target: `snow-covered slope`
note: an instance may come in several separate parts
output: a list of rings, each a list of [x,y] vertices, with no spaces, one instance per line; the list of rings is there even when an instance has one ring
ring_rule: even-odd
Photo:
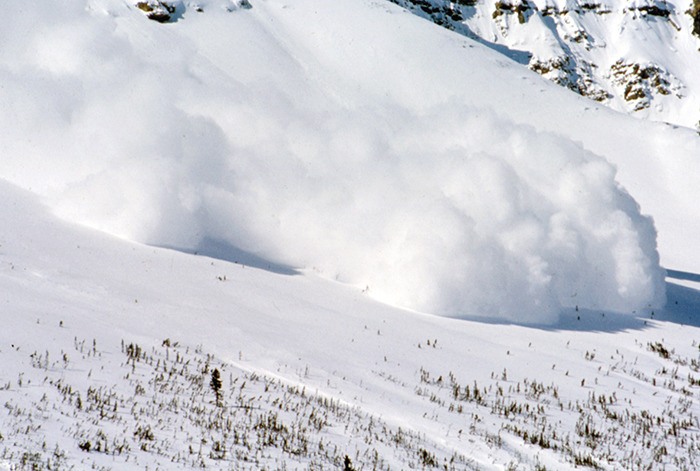
[[[561,85],[610,107],[639,117],[700,129],[700,4],[692,0],[634,0],[574,1],[506,0],[462,0],[454,2],[443,0],[389,0],[438,24],[474,38]]]
[[[492,470],[570,469],[593,466],[610,470],[648,468],[691,469],[698,460],[700,380],[699,329],[700,291],[668,284],[669,308],[630,316],[601,311],[568,310],[555,328],[482,323],[414,313],[379,304],[357,289],[317,278],[313,273],[283,274],[215,259],[135,244],[57,220],[29,194],[2,183],[0,214],[0,325],[0,469],[236,469],[409,469]],[[211,382],[219,370],[219,405]]]
[[[428,23],[383,0],[145,2],[73,0],[62,2],[4,2],[0,44],[0,400],[0,469],[520,469],[690,469],[699,460],[700,340],[700,250],[696,184],[700,139],[689,130],[631,119],[564,91],[479,44]],[[664,281],[656,249],[657,230],[661,260],[674,284]],[[434,313],[480,318],[482,322],[438,316]]]

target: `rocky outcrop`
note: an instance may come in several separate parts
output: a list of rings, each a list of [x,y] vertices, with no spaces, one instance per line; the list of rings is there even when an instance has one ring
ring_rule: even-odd
[[[516,14],[520,25],[526,22],[536,8],[526,0],[518,0],[514,1],[508,0],[497,0],[494,6],[495,8],[492,14],[494,20],[505,14],[505,15],[512,14]]]
[[[456,25],[459,25],[465,18],[461,9],[468,7],[473,7],[477,4],[478,0],[458,0],[451,2],[437,0],[387,0],[393,3],[413,11],[439,25],[454,30]]]
[[[601,15],[611,13],[610,8],[603,4],[591,1],[583,1],[574,5],[570,8],[559,9],[556,5],[547,5],[542,9],[540,11],[541,15],[545,17],[550,16],[564,16],[572,13],[579,14],[584,14],[588,13],[599,14]]]
[[[565,87],[579,94],[590,98],[599,102],[603,102],[612,96],[609,93],[596,84],[589,71],[591,65],[586,63],[577,64],[568,56],[559,56],[545,60],[533,57],[528,65],[529,69],[534,71],[553,82]]]
[[[689,35],[700,37],[700,0],[688,0],[691,8],[683,7],[683,13],[678,2],[666,0],[388,0],[437,24],[472,38],[504,54],[550,80],[575,92],[624,112],[633,113],[644,110],[639,116],[693,127],[698,118],[689,115],[688,108],[680,100],[699,102],[696,96],[700,91],[700,81],[688,78],[687,70],[699,67],[697,40],[687,41]],[[647,48],[643,45],[668,40],[669,61],[651,51],[658,51],[658,47]],[[609,57],[622,58],[612,65]],[[691,22],[682,17],[685,13],[692,18]],[[689,82],[683,84],[673,74]]]
[[[665,2],[660,2],[652,1],[647,4],[643,4],[635,7],[630,7],[629,10],[639,12],[641,17],[648,15],[666,19],[670,17],[670,16],[673,11],[672,7]]]
[[[573,60],[567,56],[560,56],[544,60],[533,57],[528,65],[531,70],[560,85],[580,93],[580,88],[578,84],[578,74]]]
[[[162,23],[173,23],[179,20],[184,14],[186,10],[193,11],[200,13],[204,13],[204,2],[192,1],[183,2],[183,0],[144,0],[136,3],[135,6],[140,10],[146,14],[149,19]],[[225,11],[232,12],[238,10],[244,10],[253,8],[249,0],[231,0],[225,3]]]
[[[691,8],[687,12],[693,20],[693,28],[692,33],[700,39],[700,0],[694,0]]]
[[[680,97],[679,91],[683,87],[677,80],[661,67],[653,64],[641,65],[637,63],[627,63],[621,59],[610,67],[612,82],[621,89],[624,100],[631,103],[636,112],[650,107],[651,101],[655,94],[664,95],[670,95],[674,93]]]
[[[168,23],[173,21],[177,8],[175,4],[159,0],[149,0],[147,1],[143,1],[136,3],[136,7],[145,13],[149,19],[162,23]]]

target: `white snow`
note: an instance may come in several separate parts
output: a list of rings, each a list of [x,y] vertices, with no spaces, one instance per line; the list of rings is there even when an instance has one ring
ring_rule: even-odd
[[[589,459],[606,469],[656,463],[680,470],[697,458],[697,328],[700,214],[696,204],[700,138],[686,129],[639,121],[591,104],[469,40],[410,15],[385,1],[363,0],[258,0],[248,9],[224,0],[178,3],[176,23],[152,22],[129,1],[76,0],[47,4],[10,2],[2,8],[8,20],[0,30],[0,223],[0,400],[8,414],[0,417],[0,467],[32,462],[111,468],[227,466],[233,469],[338,468],[345,453],[360,467],[403,468],[447,463],[454,469],[570,468]],[[212,403],[208,376],[213,366],[223,371],[225,408]],[[653,447],[637,437],[645,425]]]
[[[417,310],[458,317],[492,317],[529,322],[551,322],[562,307],[575,306],[625,311],[663,304],[664,292],[653,227],[615,180],[615,169],[587,148],[618,163],[626,158],[618,137],[582,135],[580,129],[603,120],[587,112],[576,125],[563,119],[584,111],[579,101],[560,93],[482,47],[409,16],[394,7],[372,3],[340,2],[333,4],[261,2],[252,9],[228,11],[218,2],[202,4],[203,13],[188,8],[177,23],[162,25],[145,19],[141,12],[125,3],[100,1],[88,5],[10,5],[12,16],[33,17],[31,29],[19,22],[5,34],[18,50],[4,47],[3,127],[6,131],[2,172],[6,179],[40,194],[63,216],[140,242],[195,250],[205,240],[217,240],[280,264],[316,269],[325,276],[367,288],[380,300]],[[640,138],[644,148],[661,133],[657,130]],[[660,157],[647,150],[643,158],[653,165]]]
[[[452,2],[445,0],[387,0],[402,5],[414,13],[474,38],[521,63],[541,72],[543,76],[612,108],[639,118],[671,123],[696,130],[700,129],[700,57],[697,53],[700,39],[693,31],[692,0],[658,1],[654,0],[626,1],[612,0],[520,1],[483,0],[472,2]],[[619,63],[637,67],[619,75]]]
[[[555,328],[483,323],[419,314],[374,302],[359,290],[305,274],[286,275],[214,259],[139,245],[56,220],[29,194],[2,183],[0,221],[7,230],[0,239],[0,322],[0,400],[4,406],[0,419],[0,462],[10,469],[26,467],[133,469],[164,467],[171,469],[338,469],[347,454],[357,469],[434,468],[430,459],[453,470],[476,469],[572,469],[588,458],[604,469],[633,469],[639,465],[660,464],[669,469],[686,469],[697,460],[698,440],[698,291],[669,284],[669,308],[632,316],[602,311],[567,310]],[[213,368],[222,370],[223,406],[217,407],[208,382]],[[543,439],[538,446],[523,433]]]

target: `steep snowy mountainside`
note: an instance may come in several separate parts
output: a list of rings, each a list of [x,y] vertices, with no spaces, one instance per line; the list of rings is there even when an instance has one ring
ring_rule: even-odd
[[[316,269],[325,276],[368,288],[371,295],[393,304],[445,315],[498,317],[527,322],[554,321],[560,309],[573,306],[628,311],[663,303],[663,282],[650,214],[656,223],[662,265],[695,273],[700,257],[695,236],[700,220],[694,199],[700,142],[693,132],[627,118],[560,89],[472,41],[428,23],[391,4],[376,1],[296,2],[292,5],[276,0],[253,2],[251,8],[225,1],[177,2],[172,23],[160,24],[132,3],[108,0],[75,1],[47,6],[14,3],[10,12],[19,22],[2,32],[3,124],[1,173],[6,179],[43,196],[60,215],[139,241],[197,251],[208,240],[219,241],[279,264]]]
[[[556,83],[615,109],[642,118],[667,122],[700,130],[700,6],[691,0],[612,0],[598,1],[580,0],[562,1],[540,0],[462,0],[454,2],[443,0],[389,0],[438,24],[476,39],[503,53]]]

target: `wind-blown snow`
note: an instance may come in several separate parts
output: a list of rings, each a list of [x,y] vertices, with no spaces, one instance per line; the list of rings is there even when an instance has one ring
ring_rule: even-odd
[[[377,38],[376,50],[359,49],[349,56],[340,55],[322,27],[320,39],[284,24],[285,12],[276,1],[260,2],[251,10],[224,11],[223,3],[207,2],[201,15],[188,10],[177,24],[159,25],[118,1],[75,1],[58,4],[10,3],[4,13],[15,20],[0,32],[0,109],[1,177],[45,196],[61,215],[131,239],[152,244],[195,248],[205,239],[221,240],[275,262],[319,270],[325,276],[369,288],[369,293],[391,304],[449,316],[494,317],[532,323],[552,321],[563,306],[627,311],[664,303],[664,288],[653,224],[615,180],[615,167],[567,137],[516,122],[502,106],[490,109],[460,100],[443,89],[452,77],[428,87],[418,78],[409,89],[405,77],[389,87],[404,57],[383,65],[382,29],[362,33]],[[387,81],[367,88],[370,63]],[[435,33],[436,43],[465,44],[464,40]],[[334,41],[351,40],[348,29],[340,29]],[[338,13],[348,13],[351,2],[341,2]],[[399,23],[420,29],[418,19]],[[289,8],[309,9],[310,1]]]

